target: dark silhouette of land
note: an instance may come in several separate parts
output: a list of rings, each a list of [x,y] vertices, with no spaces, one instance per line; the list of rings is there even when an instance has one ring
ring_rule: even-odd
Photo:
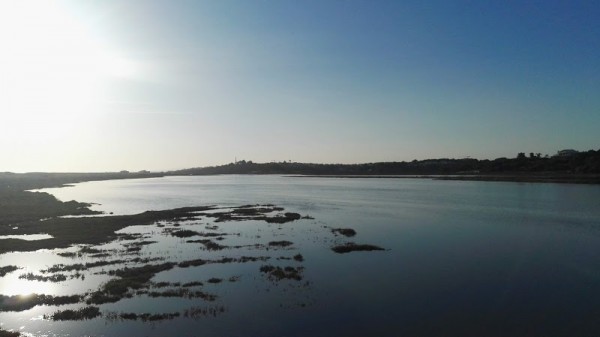
[[[227,174],[273,174],[350,177],[427,176],[442,176],[435,179],[519,181],[544,182],[600,183],[600,151],[591,150],[584,152],[570,151],[550,157],[532,153],[528,155],[520,153],[514,158],[498,158],[493,160],[463,159],[434,159],[405,162],[385,162],[358,164],[321,164],[286,162],[256,163],[244,160],[224,165],[218,166],[195,168],[166,172],[165,175],[204,175]]]
[[[46,193],[30,192],[26,190],[53,187],[58,187],[79,182],[131,178],[141,178],[161,176],[163,174],[137,173],[28,173],[24,174],[6,173],[0,173],[0,226],[67,215],[89,215],[97,213],[88,208],[89,204],[73,201],[63,202],[59,201],[53,196]]]

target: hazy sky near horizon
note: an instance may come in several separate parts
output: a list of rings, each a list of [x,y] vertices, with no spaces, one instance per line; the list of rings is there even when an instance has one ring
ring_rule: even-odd
[[[552,154],[564,148],[600,149],[600,1],[290,1],[157,1],[151,0],[55,1],[1,0],[0,5],[0,171],[70,171],[161,170],[224,164],[234,160],[350,163],[468,156],[478,158],[514,157],[519,151]]]

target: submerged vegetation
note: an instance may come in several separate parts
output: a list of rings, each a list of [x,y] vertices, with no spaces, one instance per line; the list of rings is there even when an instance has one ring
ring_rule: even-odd
[[[286,279],[294,280],[299,281],[303,279],[302,273],[304,269],[303,267],[296,267],[288,266],[284,267],[269,265],[264,265],[260,267],[260,272],[267,274],[268,278],[273,281],[280,281]]]
[[[166,320],[170,320],[181,317],[196,319],[207,317],[216,317],[217,315],[225,312],[225,307],[221,306],[200,307],[196,306],[184,310],[182,313],[178,312],[155,314],[145,313],[137,314],[139,313],[109,312],[104,315],[110,321],[135,321],[139,320],[145,322],[153,322]]]
[[[283,208],[268,204],[266,205],[249,205],[241,206],[229,211],[206,213],[200,213],[199,215],[205,216],[211,218],[215,218],[214,222],[238,221],[255,220],[260,221],[264,221],[268,223],[276,223],[281,224],[298,220],[302,218],[300,214],[292,212],[279,213],[271,214],[271,213],[283,211]]]
[[[331,230],[333,232],[331,233],[343,235],[347,237],[352,237],[356,235],[357,234],[355,230],[350,228],[335,228]]]
[[[150,287],[149,280],[157,273],[163,271],[172,269],[176,264],[174,263],[164,263],[159,265],[146,265],[141,267],[131,268],[126,267],[126,268],[110,271],[109,274],[119,277],[106,282],[101,289],[91,294],[90,298],[86,299],[88,304],[101,304],[105,303],[116,302],[126,297],[130,297],[133,295],[128,291]]]
[[[293,245],[293,242],[288,241],[284,240],[282,241],[272,241],[267,244],[271,247],[287,247]]]
[[[83,320],[92,319],[101,316],[99,308],[93,306],[89,306],[80,309],[74,310],[69,309],[62,311],[58,311],[48,317],[48,316],[43,317],[46,319],[51,319],[55,321],[76,320]]]
[[[32,273],[26,273],[28,274],[23,274],[19,276],[19,279],[25,279],[30,281],[34,280],[35,281],[46,282],[50,281],[51,282],[61,282],[67,280],[67,276],[63,274],[56,274],[49,276],[36,275]]]
[[[300,262],[304,261],[304,259],[303,255],[299,254],[297,254],[293,256],[293,259],[296,261]]]
[[[195,240],[193,241],[191,240],[187,242],[193,243],[195,243],[194,242],[203,244],[207,250],[212,250],[210,251],[219,250],[225,249],[230,247],[222,245],[208,239],[203,239],[201,240]]]
[[[384,249],[380,247],[373,245],[367,244],[345,243],[347,244],[339,245],[335,246],[331,248],[334,252],[342,254],[344,253],[348,253],[358,251],[383,251]]]
[[[173,289],[160,292],[156,291],[148,292],[147,295],[154,298],[159,297],[172,297],[187,298],[189,299],[194,298],[198,298],[202,299],[206,301],[215,301],[217,297],[216,295],[207,293],[202,291],[192,291],[186,288],[181,288],[177,289]]]
[[[196,236],[200,235],[200,233],[192,230],[179,230],[177,231],[173,231],[172,230],[171,235],[179,238],[185,238],[189,237]]]

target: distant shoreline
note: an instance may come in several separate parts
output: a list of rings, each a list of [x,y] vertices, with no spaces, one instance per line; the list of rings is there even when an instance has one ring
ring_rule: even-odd
[[[287,177],[308,178],[360,178],[399,179],[420,179],[443,180],[468,181],[512,182],[543,183],[560,183],[583,184],[600,184],[600,175],[292,175]]]
[[[327,164],[292,162],[288,161],[281,162],[259,163],[243,160],[223,165],[208,167],[200,167],[164,172],[165,175],[202,175],[225,174],[272,174],[341,177],[351,177],[396,178],[419,177],[425,178],[442,176],[446,179],[469,180],[552,182],[599,183],[600,169],[600,150],[592,150],[581,152],[570,150],[560,151],[557,155],[550,157],[532,153],[528,156],[523,153],[519,153],[516,158],[499,158],[492,160],[481,160],[469,158],[457,159],[446,158],[395,162],[381,162],[350,164]]]
[[[600,184],[600,175],[521,175],[476,175],[474,176],[444,176],[431,178],[437,180],[447,180],[470,181],[516,182],[537,183],[556,183],[579,184]]]

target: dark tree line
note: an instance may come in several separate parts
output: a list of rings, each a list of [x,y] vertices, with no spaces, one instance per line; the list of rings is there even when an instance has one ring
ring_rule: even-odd
[[[219,166],[186,169],[166,173],[172,175],[200,175],[223,174],[292,174],[315,175],[434,175],[457,174],[514,174],[537,173],[586,174],[600,174],[600,151],[592,151],[580,152],[567,156],[542,157],[539,153],[532,153],[528,156],[524,153],[519,153],[516,158],[499,158],[492,160],[462,159],[434,159],[406,162],[385,162],[358,164],[322,164],[283,162],[261,163],[254,163],[250,161],[242,161]]]

